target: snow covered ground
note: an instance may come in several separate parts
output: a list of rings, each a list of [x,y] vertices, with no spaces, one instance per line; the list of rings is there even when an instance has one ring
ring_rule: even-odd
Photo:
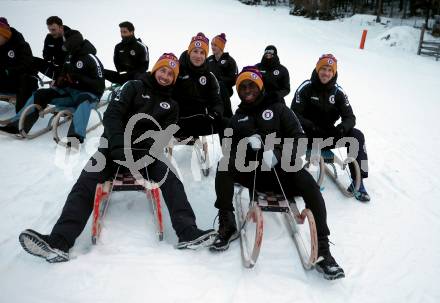
[[[342,21],[324,22],[289,16],[286,8],[247,7],[234,0],[162,0],[90,1],[2,0],[0,14],[7,17],[11,25],[23,33],[36,55],[40,55],[46,33],[45,19],[51,15],[59,15],[67,25],[80,30],[98,49],[98,56],[106,67],[113,68],[112,56],[114,46],[119,40],[118,23],[128,19],[135,24],[137,35],[150,47],[150,56],[152,63],[164,52],[182,53],[192,36],[201,30],[210,37],[225,31],[228,40],[226,48],[241,66],[258,63],[267,44],[276,44],[282,64],[290,70],[292,91],[286,100],[289,105],[297,86],[309,77],[319,55],[331,52],[338,58],[339,82],[348,94],[357,117],[357,127],[365,132],[370,160],[370,178],[365,182],[373,201],[367,205],[345,198],[329,180],[325,181],[323,194],[327,204],[333,254],[345,270],[347,278],[333,282],[325,281],[316,271],[304,272],[294,246],[278,215],[266,215],[262,252],[255,269],[242,268],[239,241],[234,242],[228,251],[217,255],[206,251],[180,251],[173,248],[177,240],[166,217],[165,242],[156,241],[150,213],[144,197],[135,193],[114,195],[100,244],[92,248],[89,223],[71,251],[72,260],[68,263],[52,265],[26,254],[18,244],[18,235],[24,228],[32,228],[45,233],[50,231],[61,211],[66,196],[87,159],[93,151],[102,127],[88,136],[86,149],[72,160],[70,169],[63,169],[61,154],[48,134],[31,141],[20,141],[0,135],[0,302],[215,302],[440,302],[440,290],[436,281],[440,273],[440,178],[438,172],[440,168],[439,101],[439,63],[433,59],[414,55],[419,35],[407,27],[391,28],[359,21],[359,15]],[[202,228],[210,227],[216,214],[213,204],[215,198],[213,173],[207,178],[195,178],[190,171],[190,151],[182,146],[175,154],[184,178],[185,187]],[[365,50],[358,50],[362,29],[369,29]],[[390,40],[380,39],[388,35],[397,42],[390,48]],[[233,96],[234,107],[239,100]]]

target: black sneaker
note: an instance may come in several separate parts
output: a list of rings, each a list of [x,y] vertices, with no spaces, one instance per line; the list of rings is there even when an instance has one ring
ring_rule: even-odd
[[[347,189],[348,192],[353,193],[354,197],[359,201],[364,202],[368,202],[370,201],[370,197],[365,188],[363,184],[363,180],[361,180],[360,186],[358,191],[354,191],[354,181]]]
[[[343,270],[337,263],[331,255],[329,252],[328,254],[320,256],[320,257],[324,258],[322,260],[318,262],[315,266],[318,272],[323,273],[324,278],[328,280],[334,280],[342,278],[346,277],[345,276],[345,274]]]
[[[47,262],[52,263],[64,262],[69,260],[69,255],[68,251],[60,250],[62,249],[55,248],[50,245],[50,237],[47,235],[43,235],[37,232],[30,229],[28,229],[19,234],[19,241],[24,250],[30,254],[39,257],[46,259]]]
[[[216,232],[215,230],[211,229],[205,231],[199,229],[195,226],[192,226],[185,229],[181,236],[179,236],[179,240],[176,248],[181,249],[196,249],[211,246],[215,238]]]
[[[5,133],[13,135],[17,135],[20,134],[18,127],[14,124],[13,123],[0,127],[0,131]]]
[[[234,213],[231,211],[219,210],[218,217],[219,215],[219,227],[218,234],[215,239],[213,244],[210,248],[210,250],[215,251],[223,251],[228,249],[230,244],[233,240],[237,239],[239,235],[236,224],[235,217]]]

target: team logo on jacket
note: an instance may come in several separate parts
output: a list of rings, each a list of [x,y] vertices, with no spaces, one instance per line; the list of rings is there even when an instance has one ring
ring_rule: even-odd
[[[130,55],[135,56],[135,54],[136,54],[134,50],[131,50],[130,53]]]
[[[205,76],[201,76],[199,79],[199,83],[202,85],[205,85],[207,81],[206,77]]]
[[[76,67],[79,69],[83,68],[83,62],[79,60],[78,62],[77,60]]]
[[[280,71],[278,70],[274,70],[273,73],[276,77],[277,76],[280,74]]]
[[[170,104],[166,102],[161,102],[160,105],[162,108],[167,110],[170,109]]]
[[[262,114],[262,118],[267,121],[272,119],[273,118],[273,114],[274,115],[272,110],[265,110]]]
[[[8,53],[8,57],[13,58],[15,57],[15,54],[13,50],[10,50]]]
[[[335,104],[335,95],[331,95],[329,98],[329,103],[331,104]]]
[[[220,61],[221,64],[225,64],[226,63],[226,59],[225,61],[224,59]]]

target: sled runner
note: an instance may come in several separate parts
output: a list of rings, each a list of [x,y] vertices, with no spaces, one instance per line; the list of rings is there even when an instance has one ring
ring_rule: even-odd
[[[11,94],[12,95],[6,94],[0,94],[0,99],[2,111],[0,118],[0,125],[3,125],[9,123],[12,117],[10,118],[2,117],[4,114],[4,110],[8,112],[10,111],[10,108],[15,114],[15,108],[16,96]]]
[[[101,106],[108,104],[111,100],[115,99],[114,98],[118,93],[121,90],[122,86],[118,84],[111,84],[111,86],[105,88],[103,95],[100,102],[103,105]],[[107,96],[106,94],[107,92]]]
[[[360,167],[357,161],[351,158],[347,158],[343,160],[330,150],[321,150],[319,160],[315,157],[309,149],[306,155],[306,163],[305,167],[310,171],[312,165],[317,167],[316,174],[311,172],[320,187],[322,185],[325,175],[329,176],[337,186],[342,193],[347,197],[353,197],[355,193],[359,190],[361,179]],[[356,176],[353,180],[348,169],[348,163],[352,162],[354,171]],[[350,187],[354,187],[354,190],[348,190]],[[348,179],[348,182],[343,179]]]
[[[40,105],[36,104],[32,104],[25,108],[20,116],[18,124],[19,134],[11,135],[16,138],[23,139],[32,139],[40,136],[50,131],[52,131],[54,141],[59,144],[61,140],[58,127],[63,124],[73,119],[73,115],[76,109],[72,107],[60,107],[49,104],[46,108],[42,109]],[[51,116],[45,127],[35,131],[25,131],[26,120],[29,114],[35,110],[38,111],[39,118],[43,118],[47,115]],[[98,109],[107,104],[105,103],[94,103],[91,112],[95,112],[98,116],[99,122],[87,128],[86,132],[90,132],[98,127],[102,124],[102,113]],[[12,118],[7,120],[0,121],[0,123],[5,125],[11,122]]]
[[[176,145],[189,145],[193,146],[193,149],[196,154],[199,166],[204,176],[208,176],[210,172],[210,164],[208,146],[206,136],[202,136],[200,141],[200,138],[195,139],[194,137],[182,138],[174,138],[167,147],[167,151],[170,157],[172,156],[173,147]]]
[[[119,173],[119,168],[115,178],[111,181],[104,182],[97,185],[95,195],[93,212],[92,235],[92,243],[96,244],[100,235],[105,217],[111,198],[112,191],[141,191],[145,193],[148,199],[152,204],[156,229],[159,241],[163,241],[163,219],[160,194],[159,188],[157,184],[144,179],[137,180],[129,173]]]
[[[309,209],[305,209],[300,212],[294,200],[287,200],[284,195],[271,192],[255,192],[251,200],[247,209],[242,201],[243,189],[242,185],[236,185],[236,189],[234,195],[236,214],[240,235],[241,248],[243,263],[246,268],[251,268],[256,264],[262,244],[263,236],[263,212],[278,212],[283,216],[287,227],[290,231],[300,256],[303,267],[308,270],[312,268],[317,261],[318,248],[316,227],[314,218],[312,213]],[[304,232],[304,228],[300,228],[301,225],[305,226],[308,225],[308,235],[306,236]]]

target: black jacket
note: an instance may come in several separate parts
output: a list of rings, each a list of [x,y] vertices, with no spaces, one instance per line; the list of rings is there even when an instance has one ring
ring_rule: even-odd
[[[134,79],[135,74],[141,73],[145,73],[148,69],[149,65],[149,54],[148,47],[142,43],[141,39],[138,39],[133,36],[127,39],[125,39],[116,45],[114,51],[114,56],[113,58],[115,66],[118,72],[127,72],[129,78]]]
[[[295,139],[292,154],[292,160],[296,155],[297,139],[305,137],[303,130],[299,121],[293,112],[285,104],[283,99],[272,94],[263,94],[251,105],[241,103],[229,123],[229,127],[233,129],[231,156],[235,157],[238,143],[244,138],[257,134],[261,136],[263,143],[269,134],[275,133],[277,138],[281,139],[280,144],[275,144],[274,152],[277,157],[279,162],[281,162],[281,158],[284,139],[289,138]],[[255,152],[248,146],[246,153],[246,161],[251,161],[255,160]],[[259,155],[262,156],[262,151]]]
[[[23,35],[15,29],[11,27],[12,36],[4,45],[0,46],[0,81],[5,81],[7,80],[16,79],[24,74],[35,75],[36,73],[33,66],[33,57],[31,49],[28,43],[24,39]]]
[[[278,97],[284,98],[286,96],[290,93],[290,77],[287,68],[280,64],[280,61],[277,55],[274,55],[272,59],[267,59],[263,57],[260,63],[255,66],[259,69],[263,76],[263,81],[265,89],[267,94],[271,94],[274,93],[278,95]]]
[[[187,51],[182,53],[179,60],[180,64],[179,74],[173,93],[173,98],[178,102],[180,111],[178,116],[187,118],[196,115],[204,115],[215,112],[222,117],[224,111],[223,104],[220,94],[220,90],[218,82],[214,74],[210,72],[206,63],[206,62],[200,67],[194,67],[190,62]]]
[[[103,76],[103,66],[99,59],[96,56],[96,49],[88,40],[84,40],[77,45],[71,46],[73,50],[69,52],[63,65],[62,76],[69,76],[72,81],[68,86],[75,89],[92,93],[98,96],[101,96],[105,88],[105,80]]]
[[[62,48],[64,41],[64,37],[54,38],[48,33],[44,42],[43,55],[43,59],[48,63],[52,64],[54,67],[58,67],[62,68],[64,62],[67,54]],[[71,30],[69,27],[64,25],[64,33],[65,33]]]
[[[291,103],[291,109],[295,112],[308,136],[319,137],[323,137],[334,136],[335,132],[335,124],[337,120],[342,119],[340,124],[343,128],[344,134],[348,133],[355,125],[356,120],[347,96],[340,86],[336,84],[337,79],[337,75],[328,83],[324,86],[320,81],[317,72],[313,69],[311,79],[305,81],[299,86]]]
[[[169,125],[177,123],[178,117],[178,106],[176,102],[171,99],[171,87],[161,87],[149,72],[141,76],[139,80],[132,80],[125,83],[121,90],[119,95],[111,101],[104,115],[103,121],[104,129],[104,135],[109,141],[109,149],[115,149],[124,147],[124,133],[127,123],[132,116],[139,113],[145,113],[151,116],[158,122],[162,129],[166,129]],[[132,135],[132,142],[141,136],[145,131],[152,130],[159,130],[156,124],[152,121],[148,119],[142,119],[136,123]],[[132,146],[139,148],[149,148],[153,144],[150,138]]]
[[[223,53],[217,62],[216,58],[213,54],[209,57],[207,59],[208,66],[210,71],[215,75],[218,80],[220,85],[224,87],[227,92],[230,98],[233,94],[233,87],[235,84],[238,72],[238,68],[236,63],[234,59],[227,53]]]

